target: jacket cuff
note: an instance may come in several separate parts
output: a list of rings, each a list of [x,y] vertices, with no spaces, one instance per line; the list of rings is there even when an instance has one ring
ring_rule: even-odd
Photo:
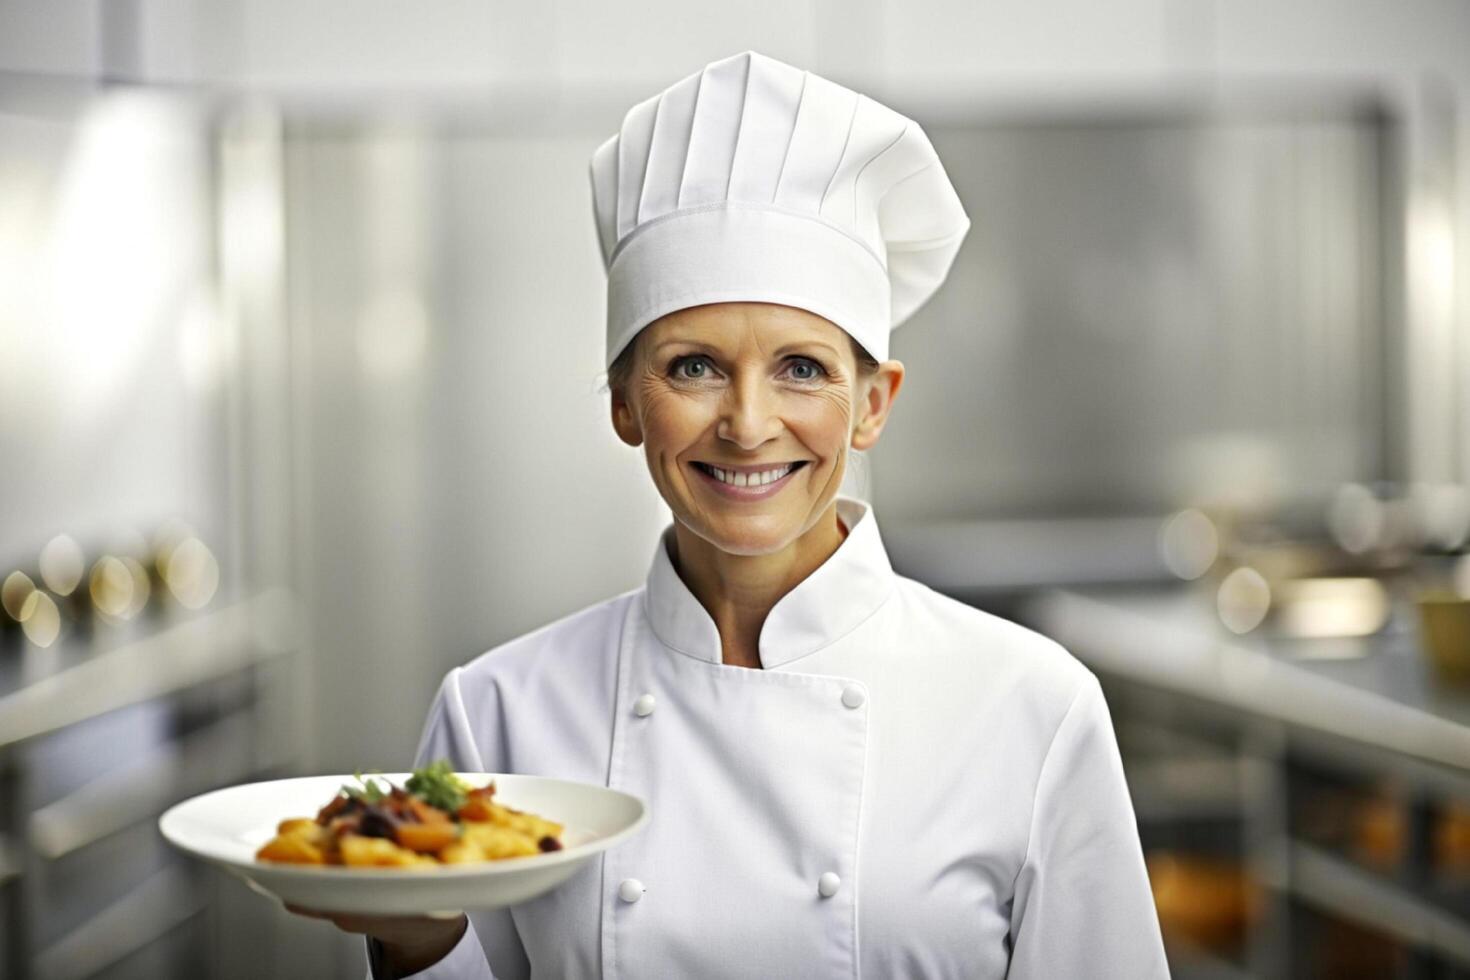
[[[458,943],[440,960],[421,971],[410,974],[400,974],[393,971],[386,962],[380,941],[366,936],[366,949],[369,971],[367,980],[496,980],[475,931],[473,921],[467,917],[466,928]]]

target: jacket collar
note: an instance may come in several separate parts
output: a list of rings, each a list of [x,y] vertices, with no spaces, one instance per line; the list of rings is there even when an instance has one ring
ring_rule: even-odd
[[[870,505],[857,499],[838,495],[836,502],[838,514],[850,533],[831,556],[775,604],[764,623],[759,641],[759,653],[764,669],[775,669],[823,648],[854,629],[877,610],[893,591],[895,578]],[[654,634],[668,647],[684,654],[713,663],[723,663],[721,642],[713,619],[679,576],[668,553],[675,533],[671,523],[661,534],[646,584],[646,608]]]

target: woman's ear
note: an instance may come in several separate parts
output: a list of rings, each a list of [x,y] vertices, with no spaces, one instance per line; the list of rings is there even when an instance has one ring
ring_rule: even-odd
[[[889,360],[882,363],[867,382],[858,405],[857,419],[851,439],[851,447],[856,450],[865,450],[876,444],[889,416],[905,376],[904,364],[896,360]]]
[[[613,388],[611,392],[610,405],[612,424],[619,438],[628,445],[634,447],[641,445],[643,439],[638,419],[631,405],[620,388]]]

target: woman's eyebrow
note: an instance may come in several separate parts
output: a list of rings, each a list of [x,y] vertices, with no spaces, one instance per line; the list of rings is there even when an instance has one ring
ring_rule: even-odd
[[[826,351],[834,357],[838,356],[838,350],[826,341],[795,341],[778,348],[773,356],[777,357],[805,348],[816,347]],[[660,342],[653,347],[654,354],[666,347],[694,347],[720,354],[720,348],[706,342],[675,338]]]
[[[653,351],[656,352],[670,346],[688,346],[698,348],[707,351],[718,352],[718,348],[705,342],[693,340],[681,339],[676,338],[660,342],[653,347]]]
[[[814,348],[824,350],[834,356],[840,356],[839,351],[824,341],[810,340],[787,343],[776,350],[772,356],[779,357],[795,351]],[[656,343],[652,349],[655,353],[666,347],[675,346],[686,346],[714,353],[720,353],[720,347],[701,341],[675,338]]]
[[[776,351],[774,356],[781,356],[794,351],[812,348],[824,349],[834,356],[840,356],[836,348],[822,341],[811,340],[790,343],[783,346]]]

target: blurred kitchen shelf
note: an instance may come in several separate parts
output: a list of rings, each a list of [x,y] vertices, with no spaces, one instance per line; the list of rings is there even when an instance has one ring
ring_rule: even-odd
[[[1395,672],[1365,668],[1365,658],[1392,658],[1394,667],[1421,673],[1427,668],[1415,651],[1413,634],[1387,632],[1376,639],[1376,650],[1353,662],[1282,657],[1245,639],[1221,638],[1198,597],[1178,587],[1094,595],[1077,590],[1052,589],[1039,594],[1026,604],[1026,620],[1100,673],[1219,706],[1238,714],[1287,726],[1295,735],[1318,740],[1333,739],[1348,743],[1359,762],[1400,774],[1406,764],[1424,764],[1416,773],[1426,778],[1450,782],[1461,792],[1470,791],[1470,697],[1418,684],[1385,682]]]
[[[80,980],[93,975],[143,947],[207,908],[207,893],[192,872],[169,867],[151,876],[131,892],[58,942],[37,954],[34,961],[36,975],[55,980]]]
[[[1255,974],[1213,952],[1178,937],[1166,941],[1166,952],[1170,963],[1173,980],[1256,980]]]
[[[1259,633],[1237,637],[1220,626],[1210,595],[1179,584],[1047,589],[1026,599],[1022,621],[1062,644],[1100,677],[1108,691],[1137,813],[1144,828],[1186,839],[1191,821],[1223,817],[1244,864],[1270,891],[1267,916],[1254,932],[1248,973],[1263,976],[1287,975],[1292,968],[1291,902],[1381,933],[1402,944],[1423,975],[1470,970],[1470,907],[1433,867],[1432,821],[1422,817],[1429,802],[1446,799],[1470,800],[1470,693],[1440,684],[1404,615],[1378,633],[1324,644],[1348,656],[1321,656],[1313,643]],[[1389,876],[1306,839],[1289,802],[1310,791],[1324,773],[1369,787],[1390,787],[1404,826],[1403,855]]]
[[[200,871],[161,842],[155,822],[162,810],[188,796],[275,770],[287,757],[280,737],[282,685],[290,675],[267,668],[298,649],[297,606],[289,592],[275,588],[218,609],[189,616],[142,638],[99,650],[81,639],[50,650],[27,650],[18,670],[13,662],[0,691],[0,898],[4,909],[4,961],[0,974],[16,977],[89,977],[166,938],[197,946],[198,935],[175,932],[209,906]],[[33,795],[39,748],[113,720],[156,707],[167,721],[164,741],[141,740],[138,750],[54,796]],[[43,898],[52,901],[68,889],[91,900],[70,905],[73,921],[38,915]]]
[[[175,693],[270,659],[290,649],[293,602],[288,593],[273,589],[230,606],[184,620],[152,635],[91,656],[0,697],[0,750],[130,705]]]
[[[1304,843],[1295,842],[1290,845],[1288,873],[1293,894],[1321,909],[1384,932],[1413,947],[1431,950],[1463,967],[1470,967],[1470,923],[1401,887],[1326,851]]]
[[[178,800],[240,780],[260,768],[256,732],[260,724],[254,705],[226,716],[180,740],[160,746],[129,765],[107,773],[75,791],[32,812],[27,823],[27,839],[32,849],[47,861],[62,858],[127,827],[153,818]]]

